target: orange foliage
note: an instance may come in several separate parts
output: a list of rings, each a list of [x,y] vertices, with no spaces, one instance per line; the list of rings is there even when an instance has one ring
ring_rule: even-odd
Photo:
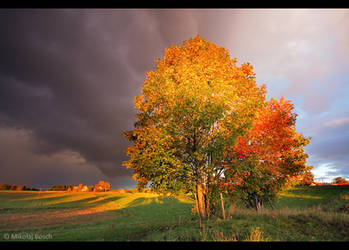
[[[283,97],[278,100],[272,99],[266,102],[264,106],[257,111],[256,119],[253,121],[252,126],[245,135],[239,136],[236,144],[228,149],[232,157],[229,171],[233,171],[236,177],[246,178],[249,176],[244,173],[236,170],[236,161],[254,161],[258,163],[258,168],[269,175],[277,183],[285,185],[306,173],[311,167],[305,165],[307,156],[304,151],[303,147],[309,143],[310,138],[305,138],[301,134],[296,132],[295,124],[297,115],[293,111],[293,105]],[[227,183],[241,183],[239,178]]]

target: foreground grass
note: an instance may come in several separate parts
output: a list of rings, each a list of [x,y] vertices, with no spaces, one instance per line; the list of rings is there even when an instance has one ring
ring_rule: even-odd
[[[192,216],[190,210],[192,206],[192,202],[186,199],[179,199],[171,197],[162,197],[156,194],[142,193],[128,193],[122,194],[110,192],[106,193],[74,193],[54,192],[38,194],[34,192],[0,192],[0,240],[5,240],[4,236],[8,237],[19,234],[24,236],[28,234],[47,235],[52,235],[52,240],[62,240],[66,241],[79,240],[91,240],[95,241],[104,240],[128,240],[137,241],[158,230],[166,230],[178,222],[190,220]]]
[[[236,206],[229,207],[227,203],[227,220],[222,220],[217,217],[211,217],[208,221],[202,222],[201,227],[197,216],[190,211],[194,204],[190,199],[183,197],[165,197],[149,193],[127,193],[121,194],[112,192],[104,193],[82,193],[42,192],[39,196],[38,192],[0,192],[0,240],[32,240],[26,236],[42,236],[40,240],[67,241],[247,241],[349,241],[349,213],[340,210],[344,205],[349,203],[349,190],[347,186],[337,187],[323,187],[294,188],[283,192],[274,210],[267,207],[258,215],[256,211]]]

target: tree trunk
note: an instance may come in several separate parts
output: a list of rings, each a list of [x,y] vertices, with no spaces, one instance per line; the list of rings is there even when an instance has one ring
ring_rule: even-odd
[[[195,205],[197,213],[199,214],[198,201],[197,194],[194,194],[195,200],[195,204],[197,205]]]
[[[207,215],[207,217],[210,217],[210,202],[207,194],[208,194],[207,190],[204,194],[205,202],[205,207]]]
[[[272,202],[268,196],[268,201],[273,210],[274,210],[274,206],[273,206]]]
[[[222,210],[223,219],[225,220],[226,218],[224,206],[224,202],[222,193],[220,193],[221,204]]]
[[[206,203],[205,205],[204,189],[202,183],[199,181],[197,184],[197,194],[198,206],[199,214],[202,219],[206,219],[207,218]]]
[[[259,199],[255,197],[255,207],[258,214],[261,212],[261,204]]]

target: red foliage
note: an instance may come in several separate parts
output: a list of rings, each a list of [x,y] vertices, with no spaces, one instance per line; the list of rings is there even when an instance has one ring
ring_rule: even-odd
[[[253,122],[252,126],[246,134],[237,138],[237,143],[230,149],[231,161],[230,170],[234,171],[234,166],[236,161],[253,160],[258,162],[258,167],[262,169],[278,179],[287,181],[288,179],[301,174],[305,172],[309,167],[305,166],[305,160],[307,156],[304,151],[303,147],[309,142],[309,138],[306,138],[302,135],[296,132],[295,123],[297,115],[293,112],[293,105],[282,97],[278,100],[272,99],[266,102],[264,106],[258,110],[256,118]],[[250,175],[243,172],[236,171],[236,177],[234,181],[234,185],[240,185]]]

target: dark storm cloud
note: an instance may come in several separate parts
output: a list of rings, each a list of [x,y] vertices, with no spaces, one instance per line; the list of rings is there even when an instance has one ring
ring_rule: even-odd
[[[18,127],[32,132],[31,137],[33,141],[26,149],[29,154],[22,154],[27,166],[37,163],[31,156],[37,154],[51,157],[52,162],[46,162],[46,173],[55,172],[54,156],[62,152],[76,152],[91,166],[95,166],[109,177],[130,177],[130,172],[121,167],[121,162],[127,159],[124,150],[129,144],[120,134],[125,131],[133,128],[134,118],[133,97],[139,94],[145,72],[155,68],[155,59],[162,56],[164,49],[172,43],[179,43],[197,34],[196,21],[189,10],[181,12],[150,10],[2,10],[0,17],[0,32],[3,38],[0,42],[2,54],[0,61],[0,119],[6,131],[11,127]],[[17,160],[15,166],[22,165]],[[69,165],[65,161],[64,170]],[[12,143],[16,145],[15,139]]]
[[[130,176],[130,172],[121,167],[121,162],[127,159],[124,150],[129,144],[120,134],[125,131],[132,129],[134,118],[133,97],[139,93],[146,71],[154,69],[156,57],[161,57],[164,49],[172,39],[174,32],[166,33],[166,27],[159,21],[165,13],[139,10],[2,10],[0,14],[0,46],[1,50],[0,65],[0,118],[3,126],[24,128],[33,133],[32,137],[34,141],[28,149],[32,154],[51,155],[66,151],[76,152],[90,164],[99,168],[106,176],[113,177]],[[177,13],[167,13],[166,25],[173,25],[181,18]],[[176,38],[181,42],[196,33],[190,33],[192,27],[180,29],[189,31]],[[49,173],[55,166],[45,169]],[[30,161],[31,157],[22,157]]]
[[[10,11],[1,14],[1,33],[7,35],[1,42],[2,55],[0,64],[1,94],[1,102],[0,111],[10,124],[33,130],[41,147],[35,149],[45,153],[51,153],[60,150],[68,149],[79,152],[87,159],[101,165],[102,171],[109,175],[126,171],[113,170],[105,166],[105,162],[114,162],[123,158],[121,148],[127,144],[119,138],[120,133],[132,116],[132,112],[127,101],[123,101],[122,97],[129,95],[129,91],[135,88],[133,81],[128,81],[127,69],[124,63],[118,59],[118,55],[110,52],[110,45],[97,35],[99,31],[88,26],[89,20],[89,15],[83,11],[79,12],[42,10],[38,11],[29,11]]]

